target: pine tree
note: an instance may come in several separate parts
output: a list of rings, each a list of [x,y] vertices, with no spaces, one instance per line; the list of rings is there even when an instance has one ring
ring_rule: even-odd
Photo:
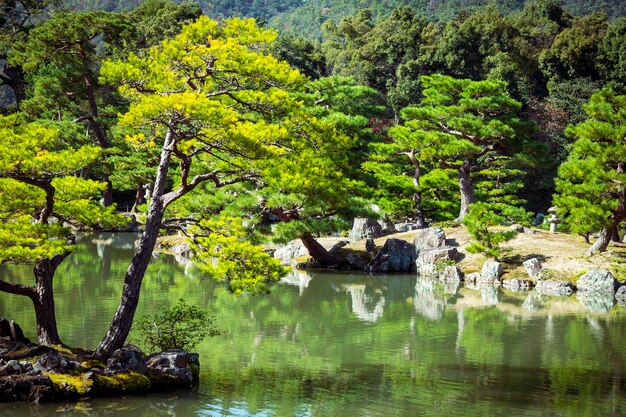
[[[64,137],[58,130],[39,123],[23,123],[19,114],[0,116],[0,215],[0,263],[12,263],[16,262],[33,264],[34,285],[30,286],[0,280],[0,291],[27,296],[34,304],[39,342],[43,344],[61,344],[57,329],[53,289],[54,274],[61,262],[71,254],[75,239],[71,228],[84,229],[106,225],[113,226],[125,223],[123,219],[114,214],[113,207],[104,208],[97,202],[105,184],[76,177],[74,173],[99,159],[100,148],[91,146],[70,146],[71,138]]]
[[[568,159],[561,165],[556,183],[557,194],[554,199],[555,204],[561,209],[572,231],[584,235],[600,231],[600,236],[587,252],[592,255],[606,250],[615,230],[626,218],[625,166],[626,162],[626,95],[618,95],[609,88],[595,93],[585,107],[588,118],[583,122],[567,128],[566,133],[576,139]]]
[[[532,125],[520,121],[516,116],[521,107],[521,103],[511,98],[506,91],[506,83],[502,81],[475,81],[439,75],[421,77],[425,98],[420,106],[403,108],[402,114],[405,121],[402,125],[391,129],[390,134],[398,144],[423,164],[436,164],[438,169],[456,170],[458,177],[460,195],[460,210],[457,220],[462,220],[475,200],[474,177],[502,162],[503,158],[513,155],[520,150],[524,134],[532,132]]]

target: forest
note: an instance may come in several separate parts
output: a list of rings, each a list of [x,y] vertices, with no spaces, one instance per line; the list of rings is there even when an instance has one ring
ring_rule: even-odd
[[[620,241],[626,213],[626,146],[626,20],[622,3],[544,0],[525,2],[372,2],[371,8],[347,1],[319,10],[319,2],[177,3],[167,0],[151,0],[123,8],[116,2],[4,0],[1,23],[0,208],[0,263],[32,263],[36,283],[31,287],[0,279],[0,291],[26,296],[34,302],[39,342],[59,345],[52,284],[57,267],[72,253],[77,232],[130,230],[139,226],[144,232],[126,274],[121,301],[109,329],[94,354],[105,358],[124,344],[132,326],[144,274],[160,236],[178,234],[190,239],[198,265],[217,279],[226,280],[232,293],[263,293],[287,271],[261,245],[300,239],[319,266],[332,266],[333,258],[316,240],[328,233],[346,233],[354,216],[410,221],[421,227],[463,222],[476,241],[472,248],[496,259],[498,240],[506,237],[486,229],[495,225],[532,224],[537,214],[556,204],[563,230],[586,239],[590,256],[605,251],[612,240]]]

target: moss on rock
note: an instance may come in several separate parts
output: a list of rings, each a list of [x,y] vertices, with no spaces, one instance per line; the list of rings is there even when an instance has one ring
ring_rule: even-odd
[[[79,374],[62,374],[50,372],[45,372],[44,374],[49,377],[52,382],[54,390],[60,394],[74,396],[72,395],[81,396],[90,394],[93,386],[93,381],[89,378],[89,374],[85,373]]]
[[[137,392],[146,391],[151,388],[151,383],[149,378],[145,375],[134,371],[126,372],[107,375],[94,374],[92,377],[95,387],[99,393],[130,392]]]

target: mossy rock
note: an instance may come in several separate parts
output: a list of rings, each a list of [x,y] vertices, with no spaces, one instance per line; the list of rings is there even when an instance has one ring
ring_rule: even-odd
[[[52,382],[54,391],[64,396],[83,396],[91,394],[93,386],[93,382],[89,377],[89,373],[73,374],[64,374],[49,372],[44,373],[44,375],[48,376]]]
[[[95,391],[99,394],[107,394],[123,392],[141,392],[150,390],[152,385],[149,378],[145,375],[137,372],[132,371],[130,372],[125,372],[108,375],[98,374],[93,374],[92,377]]]

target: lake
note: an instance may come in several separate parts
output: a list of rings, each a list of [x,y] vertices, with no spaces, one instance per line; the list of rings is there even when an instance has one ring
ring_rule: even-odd
[[[196,350],[200,353],[201,379],[198,391],[84,400],[76,403],[50,404],[0,403],[0,416],[237,416],[621,416],[626,415],[626,308],[570,298],[547,298],[528,293],[516,293],[493,287],[474,289],[420,279],[411,275],[370,276],[366,275],[293,272],[267,296],[235,296],[191,265],[165,255],[154,258],[144,281],[138,318],[174,304],[181,298],[216,315],[219,327],[228,333],[204,341]],[[124,272],[132,255],[134,234],[102,234],[81,237],[78,247],[56,273],[55,286],[60,336],[68,345],[94,348],[105,332],[118,303]],[[0,292],[0,317],[15,319],[34,340],[34,314],[29,299]],[[31,271],[26,265],[1,268],[2,275],[28,284]]]

